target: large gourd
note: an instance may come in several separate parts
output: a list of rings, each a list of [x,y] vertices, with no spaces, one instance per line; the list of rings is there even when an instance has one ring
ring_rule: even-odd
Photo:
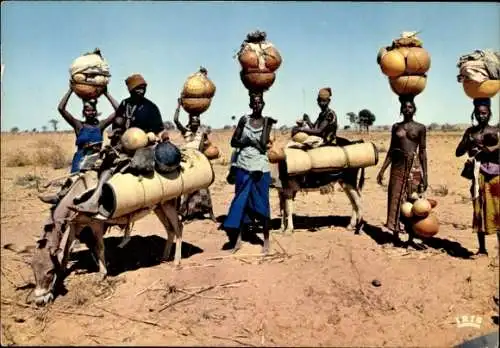
[[[101,96],[109,82],[110,75],[108,63],[104,60],[99,49],[95,49],[93,53],[87,53],[75,59],[70,67],[70,80],[72,89],[82,100],[95,99]]]
[[[427,80],[426,76],[410,75],[411,76],[403,75],[405,76],[393,77],[389,77],[389,82],[391,90],[398,95],[410,95],[415,96],[421,93],[425,89]]]
[[[439,222],[435,214],[431,213],[427,217],[418,219],[417,217],[414,222],[412,228],[416,235],[422,238],[429,238],[435,236],[439,231]]]
[[[497,94],[500,89],[500,80],[486,80],[482,82],[478,82],[471,80],[465,80],[462,82],[464,91],[468,97],[473,99],[480,98],[492,98]]]
[[[181,94],[181,104],[183,108],[188,114],[195,115],[199,115],[206,111],[210,107],[212,99],[214,96],[216,91],[216,87],[212,81],[208,78],[206,69],[202,67],[199,71],[189,76],[184,85]]]
[[[242,44],[237,56],[241,67],[240,78],[244,86],[250,91],[266,91],[272,86],[276,78],[276,73],[282,62],[282,58],[279,52],[273,44],[266,40],[266,32],[256,31],[248,34],[246,39]]]

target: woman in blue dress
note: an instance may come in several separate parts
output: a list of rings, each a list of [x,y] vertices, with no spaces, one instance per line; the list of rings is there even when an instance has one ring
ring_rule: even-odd
[[[231,145],[236,151],[233,167],[235,179],[235,195],[224,223],[223,228],[230,232],[235,232],[236,236],[233,252],[237,251],[241,246],[241,242],[244,226],[249,224],[256,219],[262,221],[264,241],[262,252],[266,255],[269,251],[270,206],[269,201],[269,192],[271,181],[269,161],[267,155],[267,151],[270,146],[270,131],[275,120],[269,117],[263,117],[262,112],[265,105],[262,93],[250,92],[250,107],[253,111],[250,115],[241,117],[231,140]]]

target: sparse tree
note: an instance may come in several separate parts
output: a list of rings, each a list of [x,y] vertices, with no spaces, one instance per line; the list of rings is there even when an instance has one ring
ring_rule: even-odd
[[[38,133],[37,128],[33,128],[32,131],[33,133],[37,133],[37,131]]]
[[[352,127],[353,126],[357,124],[358,124],[358,115],[356,113],[352,112],[348,112],[346,115],[348,120]]]
[[[17,127],[12,127],[10,131],[12,133],[18,133],[19,132],[19,128]]]
[[[42,131],[45,132],[47,131],[47,126],[43,125],[45,126],[42,126]]]
[[[346,130],[352,129],[351,128],[351,126],[349,125],[345,125],[343,129]]]
[[[360,129],[366,129],[367,133],[369,133],[369,127],[371,127],[374,123],[376,119],[375,115],[369,110],[367,109],[362,109],[358,114],[358,123],[360,127]]]
[[[440,125],[437,123],[432,123],[428,126],[428,130],[431,131],[439,130],[440,129]]]
[[[222,128],[225,130],[233,129],[232,128],[232,126],[230,125],[226,125]]]
[[[52,126],[54,130],[54,132],[57,132],[57,126],[59,122],[59,121],[55,119],[51,119],[49,122]]]

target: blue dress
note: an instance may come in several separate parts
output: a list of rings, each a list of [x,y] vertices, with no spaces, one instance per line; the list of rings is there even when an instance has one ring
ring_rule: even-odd
[[[71,169],[71,174],[76,173],[80,171],[80,164],[86,154],[86,150],[84,148],[85,145],[92,143],[99,142],[103,142],[103,135],[101,130],[98,125],[90,125],[84,124],[80,130],[77,136],[75,144],[77,146],[77,150],[73,157]]]

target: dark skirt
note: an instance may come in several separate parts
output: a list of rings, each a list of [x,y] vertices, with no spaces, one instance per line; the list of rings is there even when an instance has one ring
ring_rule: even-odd
[[[393,231],[399,230],[400,218],[400,209],[402,204],[409,199],[412,193],[416,191],[418,184],[421,180],[421,175],[413,175],[419,173],[420,167],[413,154],[407,155],[397,151],[391,160],[391,167],[388,189],[387,220],[386,227]]]
[[[269,191],[271,182],[271,176],[269,172],[265,173],[259,172],[251,172],[235,167],[235,196],[232,202],[226,219],[223,226],[226,229],[240,229],[244,224],[248,224],[252,222],[252,218],[265,219],[270,219]]]

